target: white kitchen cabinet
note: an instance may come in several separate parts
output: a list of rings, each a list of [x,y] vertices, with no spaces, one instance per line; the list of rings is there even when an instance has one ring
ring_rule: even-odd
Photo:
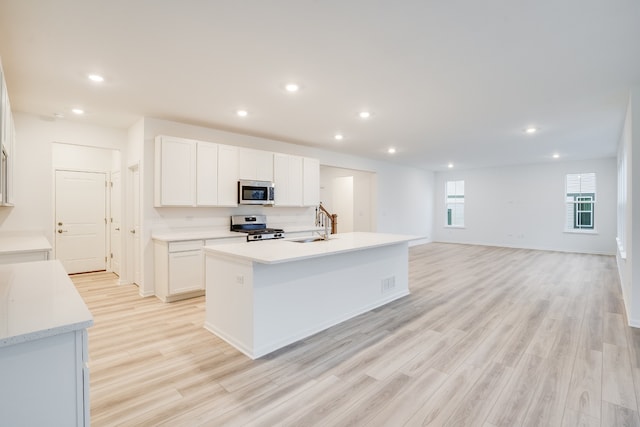
[[[239,151],[237,146],[218,145],[218,206],[230,206],[234,207],[238,205],[238,186],[239,172],[238,168],[239,164]]]
[[[198,141],[197,146],[196,189],[196,200],[198,206],[218,206],[218,144],[206,142]]]
[[[274,153],[274,171],[275,193],[275,206],[302,206],[303,202],[302,196],[303,192],[303,176],[302,165],[303,161],[302,157],[278,153]]]
[[[175,241],[174,242],[154,241],[155,292],[157,297],[165,302],[169,302],[197,296],[204,294],[202,248],[204,244],[204,240]]]
[[[243,233],[237,237],[219,238],[206,240],[200,239],[177,241],[168,241],[154,240],[154,255],[155,289],[156,296],[164,302],[170,302],[199,296],[204,294],[204,269],[202,249],[204,245],[208,246],[226,243],[233,243],[246,242],[246,237]]]
[[[241,148],[239,154],[239,179],[265,181],[274,181],[274,154],[271,152],[245,148]]]
[[[311,158],[303,158],[303,206],[317,206],[319,203],[320,175],[319,168],[319,160]]]
[[[165,136],[157,136],[155,150],[155,181],[154,206],[158,207],[165,206],[196,206],[196,171],[197,141],[181,138]]]

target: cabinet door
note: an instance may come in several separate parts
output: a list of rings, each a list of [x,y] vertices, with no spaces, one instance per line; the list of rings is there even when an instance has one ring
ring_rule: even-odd
[[[274,176],[273,153],[267,151],[244,148],[240,148],[239,153],[239,179],[266,181],[274,181]]]
[[[155,169],[156,175],[155,206],[196,206],[196,141],[171,137],[161,136],[156,139],[156,162]]]
[[[303,158],[303,206],[313,206],[319,204],[319,160],[310,158]]]
[[[274,181],[274,155],[272,152],[256,150],[255,156],[257,161],[256,166],[256,179],[262,181]]]
[[[298,156],[289,156],[289,202],[291,206],[303,206],[303,158]]]
[[[178,293],[204,289],[204,276],[203,272],[204,268],[202,250],[194,250],[192,251],[169,253],[169,295]]]
[[[213,143],[203,142],[197,142],[197,177],[196,181],[197,203],[198,206],[214,206],[218,204],[218,145]]]
[[[289,155],[278,153],[274,153],[274,170],[275,196],[275,206],[290,206],[289,188],[290,184],[289,167]]]
[[[219,145],[218,148],[218,206],[237,206],[238,198],[238,148],[233,146]]]

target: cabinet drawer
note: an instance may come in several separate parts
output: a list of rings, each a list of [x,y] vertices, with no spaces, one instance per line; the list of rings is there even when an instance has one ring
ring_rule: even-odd
[[[168,248],[169,253],[180,252],[186,251],[199,250],[203,247],[203,240],[194,240],[192,241],[188,241],[170,242],[169,245],[169,250]]]

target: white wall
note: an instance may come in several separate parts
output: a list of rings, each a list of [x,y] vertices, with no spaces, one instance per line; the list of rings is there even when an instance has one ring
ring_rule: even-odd
[[[435,174],[435,205],[434,237],[435,241],[588,253],[615,254],[616,210],[616,193],[617,179],[615,158],[574,162],[565,162],[461,171],[448,171]],[[564,194],[566,173],[596,172],[597,198],[595,217],[597,234],[564,233],[565,209]],[[445,228],[445,182],[452,180],[465,180],[465,228]]]
[[[54,223],[53,200],[54,177],[53,168],[53,142],[122,150],[126,143],[126,130],[89,125],[74,121],[43,119],[36,115],[14,112],[14,118],[16,130],[16,144],[14,162],[14,180],[15,206],[10,208],[0,208],[0,231],[11,231],[27,230],[43,232],[53,245],[53,227]]]
[[[640,227],[633,225],[634,214],[637,220],[640,216],[640,185],[633,185],[640,182],[640,131],[633,131],[640,128],[640,87],[631,89],[626,117],[619,144],[619,163],[627,169],[621,179],[626,181],[626,193],[620,195],[618,206],[620,218],[623,222],[619,228],[623,235],[617,237],[620,244],[616,255],[620,279],[628,321],[631,326],[640,327],[640,262],[634,263],[635,249],[640,247]],[[622,153],[627,153],[623,157]]]
[[[157,208],[153,207],[154,163],[154,140],[157,135],[167,135],[316,158],[324,165],[375,172],[378,191],[373,200],[377,219],[375,231],[412,234],[431,237],[431,199],[428,195],[432,193],[433,173],[426,171],[349,155],[263,138],[254,137],[174,122],[151,118],[144,118],[144,156],[141,160],[143,186],[143,253],[144,265],[141,292],[144,296],[153,292],[153,255],[151,233],[156,230],[190,227],[228,227],[230,214],[263,213],[267,215],[269,225],[302,223],[313,224],[315,208],[268,208],[247,206],[236,208]],[[426,197],[414,197],[417,192]]]

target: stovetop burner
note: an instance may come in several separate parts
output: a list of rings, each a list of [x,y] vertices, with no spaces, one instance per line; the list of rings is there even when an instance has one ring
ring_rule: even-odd
[[[284,230],[276,228],[266,228],[266,215],[245,216],[239,215],[235,215],[231,217],[231,231],[247,233],[247,241],[253,241],[284,238]]]

